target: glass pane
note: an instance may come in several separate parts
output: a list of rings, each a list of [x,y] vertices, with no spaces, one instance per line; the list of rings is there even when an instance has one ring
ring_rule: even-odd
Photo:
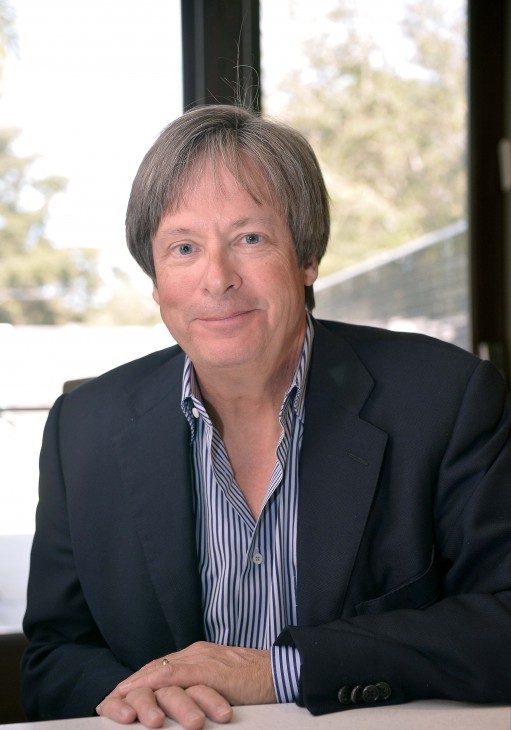
[[[0,3],[0,52],[7,51],[5,64],[1,67],[0,130],[0,631],[19,626],[23,610],[28,558],[37,496],[38,456],[47,411],[67,381],[94,376],[118,364],[169,345],[169,337],[152,302],[150,282],[131,261],[124,242],[124,215],[132,179],[144,153],[162,128],[182,112],[180,4],[177,0],[73,0],[11,0]]]
[[[334,0],[273,2],[262,0],[262,73],[265,111],[285,120],[302,131],[314,147],[321,163],[332,200],[332,232],[328,251],[320,268],[321,277],[316,286],[316,315],[321,317],[426,333],[469,347],[467,228],[466,221],[466,9],[464,0],[388,0]],[[279,30],[286,27],[285,50]]]

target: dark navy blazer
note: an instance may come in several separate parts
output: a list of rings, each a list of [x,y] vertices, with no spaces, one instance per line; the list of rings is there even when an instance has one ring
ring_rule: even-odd
[[[451,345],[424,337],[316,320],[300,466],[297,539],[298,626],[286,629],[277,642],[296,645],[302,657],[300,700],[314,714],[355,706],[339,702],[339,690],[379,685],[390,688],[375,704],[427,698],[511,702],[511,444],[511,409],[505,385],[493,366]],[[30,720],[90,715],[98,702],[121,680],[147,662],[204,638],[192,499],[189,426],[180,409],[184,355],[177,346],[124,365],[59,398],[49,416],[41,456],[40,496],[24,628],[31,642],[23,661],[24,703]]]

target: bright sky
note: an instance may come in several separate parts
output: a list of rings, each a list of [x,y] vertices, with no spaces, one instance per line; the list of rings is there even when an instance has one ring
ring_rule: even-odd
[[[68,191],[54,199],[48,232],[54,243],[63,246],[94,246],[110,252],[114,262],[126,256],[124,242],[124,217],[131,181],[143,155],[161,129],[182,112],[180,0],[10,0],[16,14],[18,54],[12,54],[7,67],[4,96],[0,101],[0,125],[20,127],[23,131],[15,150],[21,154],[39,154],[40,158],[34,169],[36,175],[55,174],[69,178]],[[319,32],[333,0],[263,0],[262,8],[264,82],[267,90],[273,89],[280,76],[300,62],[303,39]],[[357,4],[374,32],[387,39],[393,48],[400,47],[397,20],[403,0],[358,0]]]
[[[161,129],[182,112],[180,0],[123,0],[107,2],[99,0],[10,0],[16,14],[17,53],[11,55],[5,78],[5,93],[0,103],[1,126],[16,126],[24,130],[15,149],[21,154],[39,153],[40,158],[33,171],[38,175],[55,174],[69,178],[68,192],[55,198],[48,232],[56,244],[64,246],[99,246],[113,251],[115,256],[124,254],[124,215],[131,182],[141,158]]]
[[[338,0],[262,0],[261,5],[261,13],[263,65],[272,69],[271,78],[265,80],[266,86],[270,85],[272,92],[274,84],[290,70],[303,63],[303,55],[311,46],[311,39],[319,38],[328,25],[327,16],[339,4]],[[361,24],[377,41],[385,51],[387,57],[391,62],[402,63],[407,51],[407,45],[400,28],[399,21],[403,12],[404,0],[351,0],[351,6],[355,6]]]

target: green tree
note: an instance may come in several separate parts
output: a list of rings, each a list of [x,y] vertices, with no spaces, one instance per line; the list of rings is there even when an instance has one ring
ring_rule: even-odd
[[[12,128],[0,128],[0,321],[13,323],[56,324],[70,320],[79,321],[85,318],[99,283],[95,250],[89,249],[62,249],[53,247],[45,233],[48,219],[49,206],[53,196],[65,190],[66,180],[52,175],[40,180],[30,174],[36,157],[21,157],[14,152],[13,144],[20,131]],[[14,38],[12,9],[6,0],[0,0],[0,80],[4,69],[5,58]],[[30,206],[25,202],[30,197]]]
[[[362,30],[354,4],[340,0],[332,15],[330,28],[323,37],[307,44],[309,65],[304,71],[293,73],[284,87],[289,99],[284,113],[289,122],[301,129],[313,145],[320,159],[332,200],[332,237],[322,272],[327,273],[441,227],[463,216],[465,211],[465,46],[463,17],[447,17],[446,4],[438,0],[414,0],[407,4],[402,29],[412,49],[411,62],[406,68],[395,68],[385,57],[373,39]]]

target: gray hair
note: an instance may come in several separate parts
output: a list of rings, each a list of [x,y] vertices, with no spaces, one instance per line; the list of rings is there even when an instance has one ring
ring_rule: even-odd
[[[268,199],[285,215],[293,238],[299,267],[309,264],[315,256],[319,262],[324,254],[328,240],[330,220],[328,196],[318,162],[310,145],[299,132],[281,123],[235,105],[210,105],[190,110],[166,127],[145,156],[134,179],[126,215],[126,233],[128,249],[145,273],[155,280],[152,240],[164,215],[177,209],[198,171],[207,163],[214,169],[219,164],[226,165],[237,181],[259,203],[261,197]],[[314,294],[311,286],[305,288],[306,307],[311,311],[314,306]],[[254,163],[257,173],[254,177]]]

